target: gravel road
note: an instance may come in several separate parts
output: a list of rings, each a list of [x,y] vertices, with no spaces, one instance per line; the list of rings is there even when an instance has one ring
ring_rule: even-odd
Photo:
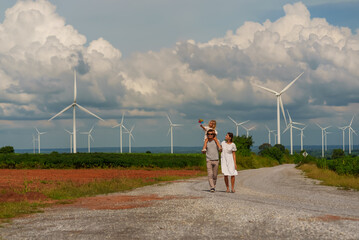
[[[87,207],[80,205],[69,205],[47,209],[45,212],[18,219],[0,229],[0,236],[4,239],[137,239],[289,239],[359,239],[359,192],[340,190],[334,187],[321,186],[315,181],[304,177],[300,171],[294,168],[294,165],[289,164],[270,168],[240,171],[236,179],[236,193],[226,193],[223,177],[219,177],[215,193],[210,193],[206,177],[140,188],[129,192],[112,194],[99,199],[114,200],[124,197],[131,198],[130,202],[136,202],[137,198],[152,195],[157,199],[144,201],[145,204],[125,209],[112,209],[104,204],[100,207]],[[101,200],[96,203],[101,206]]]

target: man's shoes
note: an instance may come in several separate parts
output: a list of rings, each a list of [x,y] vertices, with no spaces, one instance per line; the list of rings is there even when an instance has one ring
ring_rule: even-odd
[[[215,192],[215,188],[211,188],[210,191],[210,192],[214,193]]]

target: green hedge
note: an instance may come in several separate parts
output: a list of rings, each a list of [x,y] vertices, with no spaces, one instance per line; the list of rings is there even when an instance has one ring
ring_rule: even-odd
[[[75,169],[82,168],[109,168],[122,167],[126,168],[131,167],[151,167],[168,168],[201,167],[205,166],[205,155],[201,154],[159,154],[137,153],[79,153],[73,154],[65,153],[61,154],[57,153],[53,153],[49,154],[0,154],[0,168],[4,168],[21,169],[25,168],[32,169],[47,169],[54,168],[58,169],[75,168]]]
[[[359,176],[359,157],[355,157],[347,156],[348,157],[344,157],[335,159],[324,159],[326,158],[317,159],[316,164],[318,168],[327,168],[336,172],[340,175],[350,175]]]

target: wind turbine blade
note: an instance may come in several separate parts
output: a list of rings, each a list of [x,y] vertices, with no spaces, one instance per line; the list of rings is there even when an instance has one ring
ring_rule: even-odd
[[[123,112],[122,117],[120,124],[123,124],[124,118],[124,114]]]
[[[91,112],[85,108],[76,103],[76,107],[77,106],[82,110],[95,117],[103,121],[104,121],[104,120],[95,114]]]
[[[171,125],[172,125],[172,122],[168,115],[169,114],[166,115]]]
[[[133,125],[130,130],[131,136],[132,134],[132,132],[135,126],[136,125]]]
[[[172,124],[173,127],[183,126],[183,124]]]
[[[293,126],[291,127],[298,130],[302,130],[302,129],[295,126]]]
[[[89,132],[90,133],[93,131],[94,127],[94,125],[93,125]]]
[[[282,132],[284,133],[290,128],[291,124],[288,124],[284,131]]]
[[[128,134],[129,132],[129,131],[123,124],[122,126],[125,130]]]
[[[316,124],[317,126],[323,130],[323,129],[317,122]]]
[[[265,125],[266,129],[270,132],[270,130],[267,125]]]
[[[289,84],[280,92],[280,94],[284,93],[290,86],[294,84],[294,82],[298,80],[304,72],[303,72]]]
[[[76,75],[76,70],[74,70],[74,101],[76,104],[77,94],[77,90]]]
[[[135,143],[135,140],[133,134],[131,132],[130,136]]]
[[[288,125],[284,110],[283,104],[281,96],[277,96],[279,97],[280,105],[282,112],[285,122],[286,126]]]
[[[93,135],[89,135],[91,140],[94,142],[94,140],[92,136]]]
[[[38,134],[40,133],[38,129],[35,127],[35,131],[36,130]]]
[[[253,85],[254,85],[267,91],[272,93],[276,95],[280,94],[279,93],[271,89],[258,85],[253,83]]]
[[[64,129],[67,133],[72,134],[71,132],[66,129]]]
[[[245,123],[249,122],[249,120],[242,122],[236,125],[241,125]]]
[[[237,122],[229,116],[228,117],[229,119],[237,125]]]
[[[47,121],[50,121],[60,115],[64,112],[71,108],[73,105],[72,103],[70,106],[69,104],[69,106],[65,108],[54,116]]]
[[[352,119],[349,125],[350,126],[351,126],[354,118],[354,114],[352,118]]]
[[[301,125],[305,125],[305,124],[297,122],[291,122],[294,124]]]
[[[112,127],[113,128],[115,128],[121,126],[123,124],[119,123],[121,124],[118,124]]]
[[[292,120],[288,110],[287,108],[287,113],[289,118],[289,122],[292,123]]]
[[[351,131],[357,135],[358,135],[353,128],[350,127]]]
[[[169,135],[171,128],[171,126],[168,131],[167,136]]]

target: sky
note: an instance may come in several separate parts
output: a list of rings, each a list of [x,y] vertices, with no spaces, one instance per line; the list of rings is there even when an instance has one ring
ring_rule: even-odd
[[[297,1],[231,0],[224,1],[206,0],[189,1],[141,0],[136,1],[106,0],[19,1],[1,0],[0,5],[0,146],[12,145],[16,149],[32,149],[32,135],[36,133],[35,127],[46,134],[41,135],[41,148],[65,148],[69,146],[69,136],[64,129],[72,130],[72,112],[68,111],[51,121],[49,119],[73,102],[73,69],[77,70],[77,103],[104,119],[101,121],[77,109],[78,147],[87,147],[87,136],[79,133],[88,131],[94,124],[92,147],[117,147],[119,143],[119,130],[112,128],[125,114],[124,123],[127,128],[134,126],[134,147],[159,146],[169,146],[171,137],[167,135],[169,124],[166,114],[176,123],[184,124],[174,129],[174,146],[201,146],[203,142],[203,132],[198,124],[198,119],[216,120],[219,139],[223,140],[226,133],[237,131],[228,116],[239,122],[249,120],[245,127],[256,127],[251,132],[256,146],[268,141],[268,132],[265,126],[276,130],[276,99],[274,95],[257,87],[253,83],[278,91],[282,89],[300,74],[305,72],[282,96],[285,111],[289,112],[294,121],[306,124],[304,144],[321,145],[321,130],[316,124],[329,127],[328,144],[342,145],[342,132],[337,127],[349,125],[354,114],[358,114],[359,90],[359,1],[333,1],[327,0]],[[281,144],[289,145],[289,131],[281,135]],[[294,131],[294,145],[300,145],[299,131]],[[352,127],[359,132],[359,118],[355,116]],[[128,135],[124,135],[124,147],[128,145]],[[286,128],[281,115],[281,132]],[[354,135],[354,143],[359,144],[359,138]],[[240,128],[240,135],[245,134],[245,130]]]

